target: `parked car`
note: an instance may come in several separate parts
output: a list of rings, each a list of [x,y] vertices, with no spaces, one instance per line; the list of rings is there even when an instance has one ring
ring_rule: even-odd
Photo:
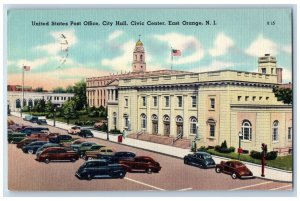
[[[89,137],[94,137],[93,133],[88,129],[81,129],[80,132],[76,133],[78,134],[78,136],[86,138]]]
[[[37,149],[36,154],[37,157],[39,157],[39,156],[42,152],[43,151],[48,148],[53,147],[61,147],[61,145],[56,143],[49,143],[49,142],[45,144],[44,145]]]
[[[22,130],[27,127],[32,127],[30,126],[23,125],[17,124],[13,124],[15,125],[9,125],[8,128],[12,129],[12,130],[17,132]]]
[[[33,138],[29,139],[30,138],[26,138],[21,141],[17,143],[16,147],[19,148],[23,148],[23,146],[24,146],[31,143],[35,141],[39,141],[38,140],[37,138]]]
[[[31,115],[25,115],[25,118],[24,116],[23,120],[28,121],[30,121],[32,117]]]
[[[85,162],[82,166],[81,165],[75,175],[80,179],[85,179],[90,180],[94,178],[124,178],[126,174],[126,170],[122,165],[118,164],[111,164],[109,163],[105,160],[93,160]]]
[[[100,158],[98,159],[102,158],[99,156],[105,155],[105,156],[109,155],[113,155],[114,153],[113,149],[109,147],[106,147],[102,145],[98,146],[100,145],[96,146],[94,146],[89,149],[91,150],[86,150],[82,157],[82,158],[86,160],[90,160]]]
[[[231,160],[231,161],[224,162],[226,161],[221,161],[221,163],[216,165],[215,170],[217,173],[221,173],[222,172],[228,174],[230,174],[233,179],[240,178],[253,178],[253,174],[243,163],[239,161],[235,161]]]
[[[32,133],[31,135],[26,138],[31,139],[38,139],[40,141],[48,141],[49,140],[48,133]]]
[[[49,143],[46,141],[36,141],[34,142],[33,142],[22,147],[22,151],[25,153],[28,153],[35,154],[38,149],[39,148],[43,146],[43,145]]]
[[[195,153],[186,155],[184,158],[184,164],[195,165],[204,168],[208,168],[215,167],[215,162],[212,158],[210,154],[205,152],[197,152]]]
[[[52,147],[45,149],[36,159],[37,161],[42,162],[48,163],[51,161],[69,161],[74,162],[79,159],[79,155],[75,152],[74,151],[70,151],[63,147]]]
[[[38,117],[36,116],[31,116],[31,119],[29,121],[32,123],[37,123],[38,119]]]
[[[79,131],[80,133],[81,127],[77,126],[72,126],[74,127],[70,127],[72,128],[68,130],[68,133],[74,135],[76,135]]]
[[[66,142],[71,142],[72,140],[72,136],[68,135],[59,135],[55,136],[49,137],[49,142],[56,143],[60,143],[58,144]]]
[[[119,161],[124,160],[133,160],[136,155],[136,154],[131,152],[127,152],[121,151],[123,152],[116,152],[111,155],[106,155],[108,154],[104,155],[104,154],[97,155],[97,159],[104,159],[108,161],[110,163],[119,163]],[[90,158],[87,159],[90,160]]]
[[[40,125],[47,125],[47,123],[46,119],[38,119],[37,124]]]
[[[96,143],[92,142],[84,142],[80,144],[71,145],[71,148],[80,155],[82,155],[86,152],[84,151],[90,150],[90,149],[93,145],[97,145]]]
[[[125,166],[127,171],[131,172],[136,171],[144,171],[148,173],[156,172],[157,174],[161,169],[161,168],[160,164],[150,157],[144,156],[138,156],[131,160],[123,160],[119,161],[119,163]]]
[[[45,127],[26,127],[20,131],[23,133],[24,133],[29,136],[33,133],[38,133],[42,131],[49,131],[49,128]]]
[[[12,134],[8,134],[8,142],[11,143],[17,143],[21,141],[27,137],[28,136],[23,133],[10,133]]]

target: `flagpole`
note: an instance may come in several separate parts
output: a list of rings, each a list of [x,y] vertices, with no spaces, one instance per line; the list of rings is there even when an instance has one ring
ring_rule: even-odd
[[[24,105],[24,64],[22,67],[22,96],[21,111],[21,119],[22,117],[22,112]]]
[[[172,71],[173,63],[173,51],[172,53],[173,49],[171,46],[171,69]]]

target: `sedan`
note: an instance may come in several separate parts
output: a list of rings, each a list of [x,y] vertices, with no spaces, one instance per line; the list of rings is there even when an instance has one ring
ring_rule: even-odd
[[[208,168],[215,167],[215,162],[212,158],[210,154],[205,152],[197,152],[195,153],[186,155],[184,158],[184,164],[195,165],[204,168]]]
[[[23,147],[22,149],[24,153],[28,153],[35,154],[38,149],[49,142],[45,141],[36,141],[24,146]]]
[[[242,162],[238,161],[230,161],[224,162],[226,161],[221,161],[221,163],[216,165],[215,170],[217,173],[221,173],[222,172],[226,174],[230,174],[233,179],[240,178],[240,179],[245,178],[252,178],[254,177],[253,174]]]

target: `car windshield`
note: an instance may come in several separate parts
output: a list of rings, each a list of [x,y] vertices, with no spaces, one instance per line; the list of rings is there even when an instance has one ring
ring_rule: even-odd
[[[212,158],[212,156],[207,154],[204,154],[203,157],[204,159],[208,159]]]

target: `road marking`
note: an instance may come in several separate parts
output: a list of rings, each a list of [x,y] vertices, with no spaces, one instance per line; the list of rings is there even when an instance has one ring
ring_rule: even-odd
[[[161,191],[166,191],[166,190],[152,185],[141,182],[133,179],[131,179],[127,177],[123,178],[125,179],[133,182],[140,184],[153,188]]]
[[[250,188],[251,187],[258,186],[270,183],[274,182],[272,181],[267,181],[269,182],[265,182],[251,185],[241,187],[232,189],[230,191],[238,190],[243,189]]]
[[[192,190],[192,188],[187,188],[178,190],[179,191],[185,191]]]
[[[287,185],[275,188],[269,190],[278,190],[284,188],[293,186],[290,184],[288,185]]]

